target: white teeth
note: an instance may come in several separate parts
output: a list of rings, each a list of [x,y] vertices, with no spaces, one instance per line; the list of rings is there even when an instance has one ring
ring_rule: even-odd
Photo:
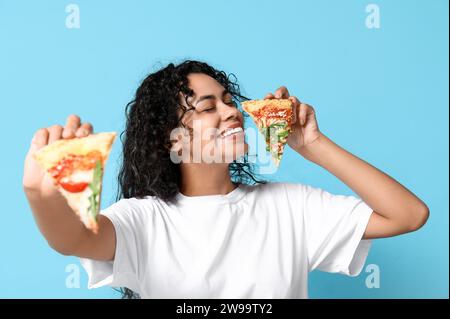
[[[222,137],[226,137],[233,134],[240,132],[244,131],[243,130],[241,127],[237,127],[237,128],[230,129],[223,133],[222,136]]]

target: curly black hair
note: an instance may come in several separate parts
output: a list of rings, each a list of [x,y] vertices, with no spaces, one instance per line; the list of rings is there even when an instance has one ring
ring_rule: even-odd
[[[188,107],[187,98],[192,96],[194,92],[190,89],[187,76],[192,73],[202,73],[210,76],[220,83],[232,96],[234,102],[239,106],[241,102],[249,99],[241,95],[240,90],[236,77],[232,73],[228,76],[224,71],[217,70],[204,62],[187,60],[177,65],[171,63],[154,73],[148,75],[137,89],[134,99],[128,103],[125,110],[126,118],[126,126],[120,137],[123,144],[122,157],[122,163],[118,177],[118,191],[116,200],[124,198],[142,198],[146,196],[155,196],[165,201],[172,201],[179,191],[180,185],[180,165],[173,162],[170,157],[170,132],[174,129],[183,125],[181,121],[185,113],[192,109],[180,104],[180,92],[184,94]],[[239,161],[234,161],[228,165],[231,178],[234,183],[251,185],[266,182],[257,178],[247,154]],[[129,299],[140,298],[137,294],[127,288],[121,288],[122,298]],[[183,110],[180,116],[179,110]]]

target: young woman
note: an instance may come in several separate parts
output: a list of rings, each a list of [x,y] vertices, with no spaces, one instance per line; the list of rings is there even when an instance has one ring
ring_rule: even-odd
[[[65,255],[79,256],[89,276],[89,287],[103,286],[126,287],[125,295],[129,297],[139,295],[144,298],[307,298],[307,274],[315,269],[355,276],[361,271],[370,247],[371,239],[398,235],[417,230],[425,224],[429,214],[427,206],[411,192],[389,176],[340,147],[319,131],[314,108],[290,95],[286,87],[281,87],[264,98],[289,98],[295,107],[293,131],[288,138],[287,144],[301,156],[329,171],[356,192],[360,197],[337,195],[307,185],[288,183],[262,183],[254,176],[246,157],[248,147],[243,134],[243,115],[237,106],[245,99],[240,93],[239,86],[224,73],[198,61],[186,61],[176,66],[171,64],[146,78],[137,90],[135,98],[127,107],[127,120],[123,143],[123,163],[119,176],[120,200],[101,212],[99,234],[95,235],[85,229],[54,187],[49,177],[37,166],[32,156],[35,151],[56,140],[85,136],[93,132],[93,127],[76,116],[69,116],[64,127],[57,125],[37,130],[26,159],[23,180],[24,189],[40,230],[52,248]],[[219,153],[221,161],[209,161],[203,154]],[[174,161],[174,155],[181,155],[181,162]]]

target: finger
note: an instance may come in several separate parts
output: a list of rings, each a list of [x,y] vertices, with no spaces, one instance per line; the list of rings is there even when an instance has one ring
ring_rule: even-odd
[[[294,96],[290,96],[288,99],[292,102],[293,106],[293,117],[292,124],[295,124],[297,121],[299,109],[301,102]]]
[[[299,119],[300,117],[300,124],[303,125],[306,123],[306,118],[308,109],[308,105],[303,103],[301,103],[300,106]]]
[[[84,123],[77,129],[75,134],[77,138],[78,137],[83,137],[87,136],[93,132],[93,127],[91,123],[85,122],[87,123]]]
[[[46,128],[41,128],[35,133],[32,139],[30,150],[31,151],[33,152],[38,150],[47,145],[48,144],[49,132]]]
[[[265,97],[263,98],[266,99],[272,99],[276,97],[271,93],[267,93]]]
[[[48,144],[50,144],[53,142],[62,138],[63,128],[62,126],[58,125],[54,125],[49,128],[48,129],[49,133]]]
[[[282,86],[276,90],[275,95],[276,98],[287,98],[289,97],[289,93],[287,88],[284,86]]]
[[[62,137],[65,138],[71,138],[75,137],[76,130],[80,127],[80,121],[81,123],[80,117],[74,114],[70,115],[69,115],[66,121],[66,124],[63,131]]]

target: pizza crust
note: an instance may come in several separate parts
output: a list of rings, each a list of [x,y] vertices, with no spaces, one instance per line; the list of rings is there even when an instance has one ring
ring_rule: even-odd
[[[92,134],[86,137],[79,138],[65,139],[58,140],[37,151],[34,155],[35,159],[39,162],[43,169],[47,170],[53,167],[64,157],[68,154],[81,155],[85,155],[91,151],[100,151],[103,158],[103,166],[104,166],[109,154],[111,146],[114,141],[116,136],[116,132],[104,132],[102,133]]]
[[[292,101],[288,99],[265,99],[261,100],[257,100],[245,101],[241,103],[243,108],[246,112],[250,114],[264,107],[269,105],[280,109],[291,109],[292,107]]]

